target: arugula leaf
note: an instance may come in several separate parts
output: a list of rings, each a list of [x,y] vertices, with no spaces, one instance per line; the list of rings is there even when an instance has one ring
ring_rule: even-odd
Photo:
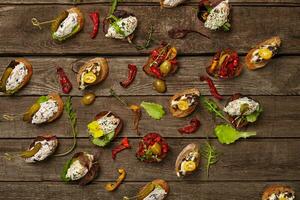
[[[49,100],[49,97],[47,96],[40,96],[37,101],[37,103],[39,103],[40,104]]]
[[[205,145],[202,149],[202,154],[203,156],[206,160],[205,169],[206,169],[207,177],[209,177],[209,169],[210,169],[212,165],[216,164],[218,162],[220,153],[216,150],[216,148],[207,141],[206,140]]]
[[[141,104],[141,108],[142,107],[145,109],[149,116],[153,118],[153,119],[160,120],[165,114],[165,110],[164,112],[163,106],[162,106],[159,104],[154,103],[150,102],[144,102],[144,100]]]
[[[229,123],[231,123],[225,116],[223,113],[223,112],[219,107],[215,101],[211,99],[208,99],[202,96],[200,96],[200,100],[205,108],[211,113],[220,118],[224,120]]]
[[[68,170],[73,162],[73,159],[69,159],[71,160],[68,160],[66,164],[64,165],[63,170],[61,174],[61,179],[65,182],[69,182],[70,180],[70,178],[66,178],[66,175]]]
[[[217,125],[214,130],[215,134],[218,138],[219,142],[223,144],[229,144],[233,143],[237,140],[241,138],[246,138],[251,136],[255,136],[256,134],[256,132],[242,132],[235,129],[230,125],[226,124],[220,124],[222,125]]]
[[[259,110],[257,110],[251,114],[246,116],[246,118],[247,122],[251,122],[251,123],[256,121],[258,117],[263,111],[264,110],[260,107],[259,106]]]
[[[124,1],[122,0],[112,0],[112,4],[110,8],[108,16],[113,15],[113,14],[117,7],[117,3],[120,2]]]

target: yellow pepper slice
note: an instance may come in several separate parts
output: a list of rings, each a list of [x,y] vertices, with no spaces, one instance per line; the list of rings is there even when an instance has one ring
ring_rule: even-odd
[[[156,155],[160,155],[161,153],[161,145],[160,144],[156,142],[153,146],[150,147],[151,152]]]
[[[118,170],[119,176],[117,180],[115,182],[106,184],[105,186],[105,190],[109,191],[110,192],[111,192],[117,189],[121,183],[122,183],[126,176],[126,172],[125,169],[121,168],[119,169]]]
[[[188,102],[185,100],[180,100],[177,105],[180,110],[183,111],[187,110],[189,107]]]
[[[93,134],[91,135],[95,138],[99,138],[104,135],[104,133],[97,121],[94,121],[88,124],[88,130]]]
[[[187,161],[183,163],[183,169],[188,172],[191,172],[195,170],[196,168],[196,163],[192,161]]]
[[[264,49],[259,49],[258,53],[260,57],[266,60],[269,60],[272,56],[272,51],[266,48],[262,48]]]
[[[93,72],[89,72],[85,74],[84,73],[83,80],[84,82],[90,84],[90,83],[94,83],[95,82],[97,78],[95,74]]]

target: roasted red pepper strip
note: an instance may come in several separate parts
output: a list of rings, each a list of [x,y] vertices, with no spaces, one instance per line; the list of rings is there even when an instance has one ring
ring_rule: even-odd
[[[150,69],[150,71],[159,79],[163,78],[162,77],[162,75],[160,71],[157,67],[151,66]]]
[[[206,81],[210,89],[211,94],[217,99],[220,100],[224,99],[223,98],[218,92],[213,82],[209,77],[205,76],[200,76],[200,81]]]
[[[93,40],[97,35],[99,28],[99,12],[93,12],[89,14],[91,21],[92,19],[93,25],[93,30],[90,35]]]
[[[127,88],[134,80],[137,73],[137,69],[136,65],[132,64],[128,64],[128,78],[125,80],[121,82],[120,83],[120,84],[122,87]]]
[[[67,94],[70,93],[71,89],[72,89],[72,85],[64,71],[61,67],[57,67],[57,72],[60,84],[61,84],[61,86],[63,93]]]
[[[129,143],[129,141],[127,137],[125,137],[118,146],[114,147],[112,151],[112,158],[115,159],[117,154],[122,151],[128,148],[132,148],[131,147]]]
[[[199,128],[201,124],[199,120],[197,118],[193,118],[192,120],[191,118],[190,124],[183,127],[184,128],[179,128],[178,131],[182,134],[188,134],[195,133]]]

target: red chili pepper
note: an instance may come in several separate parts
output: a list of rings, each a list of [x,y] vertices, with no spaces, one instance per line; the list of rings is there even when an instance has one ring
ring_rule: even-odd
[[[112,158],[115,159],[117,154],[122,151],[126,149],[131,148],[130,143],[129,145],[129,141],[127,137],[126,137],[120,142],[122,143],[112,149]]]
[[[150,70],[157,78],[161,79],[162,77],[162,75],[160,71],[157,67],[152,66],[151,65]]]
[[[205,76],[200,76],[200,81],[206,81],[210,89],[211,94],[217,99],[220,100],[224,99],[223,98],[218,92],[213,82],[209,77]]]
[[[96,37],[99,29],[99,12],[93,12],[89,14],[91,21],[92,19],[93,25],[93,31],[91,33],[91,37],[92,39]]]
[[[184,128],[179,128],[178,131],[182,134],[188,134],[195,133],[199,128],[201,124],[199,120],[197,118],[193,118],[192,120],[191,118],[190,124],[183,127]]]
[[[137,73],[137,69],[136,65],[132,64],[128,64],[128,78],[125,80],[121,82],[120,83],[121,86],[125,88],[126,88],[133,82],[135,78]]]
[[[63,93],[67,94],[70,93],[71,89],[72,89],[72,85],[64,71],[61,67],[57,67],[57,72],[61,86]]]

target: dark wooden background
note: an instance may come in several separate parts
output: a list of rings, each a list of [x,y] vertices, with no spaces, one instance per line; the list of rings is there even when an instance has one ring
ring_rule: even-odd
[[[206,31],[196,18],[197,0],[192,0],[179,8],[160,10],[158,0],[127,0],[118,7],[134,12],[139,20],[137,40],[141,42],[151,23],[155,26],[155,39],[168,41],[178,47],[180,52],[179,60],[181,67],[176,75],[168,79],[168,92],[160,96],[151,89],[152,79],[144,74],[141,68],[147,57],[147,51],[138,52],[126,42],[105,39],[101,29],[95,41],[88,37],[92,27],[88,13],[99,9],[102,20],[110,6],[110,0],[86,0],[77,6],[85,13],[86,21],[84,30],[74,38],[62,44],[58,44],[51,40],[49,27],[45,26],[41,31],[31,25],[31,18],[35,17],[41,20],[50,20],[60,11],[72,6],[72,0],[0,0],[0,58],[1,73],[12,58],[25,57],[32,61],[34,74],[29,85],[12,97],[0,95],[0,113],[22,113],[40,95],[45,95],[54,91],[60,91],[55,71],[56,66],[62,66],[68,74],[75,88],[71,93],[78,116],[79,137],[77,151],[100,151],[87,140],[86,125],[97,112],[109,109],[119,114],[125,120],[125,128],[120,137],[129,136],[133,149],[122,152],[114,162],[111,158],[111,147],[101,151],[101,170],[99,178],[90,185],[83,188],[73,184],[65,184],[60,181],[59,176],[64,163],[71,155],[61,158],[52,158],[45,162],[33,165],[27,164],[22,160],[18,159],[11,161],[0,159],[0,199],[122,199],[123,195],[133,196],[142,185],[156,178],[162,178],[168,181],[171,187],[170,200],[233,200],[260,199],[262,190],[266,185],[275,183],[290,184],[299,194],[300,188],[300,80],[300,0],[232,0],[232,31],[228,33]],[[205,68],[209,63],[214,52],[221,48],[232,48],[237,50],[243,60],[246,53],[253,45],[275,35],[279,35],[283,43],[279,56],[270,63],[266,68],[251,72],[246,69],[238,79],[227,81],[216,81],[217,88],[222,95],[229,95],[238,92],[255,97],[263,106],[264,112],[259,121],[248,129],[257,131],[257,136],[246,140],[241,140],[231,145],[220,145],[213,134],[214,122],[211,117],[201,106],[194,115],[198,116],[202,123],[201,129],[193,135],[181,136],[176,129],[186,124],[191,117],[184,119],[173,119],[169,113],[160,121],[151,120],[145,113],[140,125],[143,135],[151,131],[159,132],[166,138],[172,149],[165,161],[159,164],[147,164],[137,161],[134,155],[139,138],[131,129],[131,113],[120,105],[118,101],[109,96],[109,88],[113,88],[131,103],[138,103],[144,100],[154,101],[163,104],[166,108],[169,97],[179,89],[198,87],[203,95],[210,95],[207,85],[198,81],[198,75],[205,72]],[[19,121],[0,121],[0,152],[16,153],[26,149],[34,137],[43,133],[56,134],[60,139],[59,153],[69,146],[73,140],[68,132],[69,125],[65,114],[58,120],[45,126],[35,126]],[[220,161],[211,169],[209,179],[202,168],[195,176],[178,179],[173,171],[176,157],[183,147],[192,141],[203,145],[207,134],[222,154]],[[75,77],[71,70],[71,65],[78,65],[95,56],[103,56],[109,58],[110,75],[103,85],[92,88],[97,95],[96,103],[86,108],[79,103],[83,93],[76,89]],[[177,26],[201,30],[210,36],[211,40],[190,34],[185,40],[169,40],[166,31]],[[117,178],[117,167],[124,167],[128,173],[126,180],[116,192],[110,193],[104,190],[104,184]],[[119,86],[119,81],[126,78],[128,63],[138,64],[139,70],[135,82],[126,90]]]

